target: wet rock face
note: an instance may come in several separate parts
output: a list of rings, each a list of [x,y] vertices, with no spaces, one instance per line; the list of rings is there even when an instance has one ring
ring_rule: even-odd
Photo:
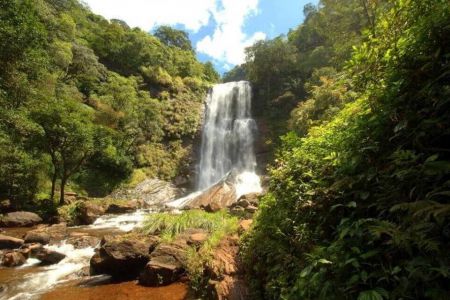
[[[146,286],[162,286],[170,284],[177,281],[181,278],[185,271],[183,267],[186,261],[186,251],[188,247],[186,240],[179,240],[172,243],[162,243],[154,250],[150,256],[150,260],[141,273],[139,277],[139,284]]]
[[[104,237],[99,248],[91,259],[90,263],[92,275],[101,274],[107,274],[112,276],[116,280],[130,280],[136,278],[149,260],[149,252],[153,245],[154,241],[126,240],[115,239],[111,237]]]
[[[0,226],[3,227],[30,227],[40,223],[43,221],[37,214],[30,212],[22,211],[18,211],[16,212],[12,212],[8,213],[1,218],[0,221]]]
[[[8,236],[4,235],[0,235],[0,249],[15,249],[19,248],[24,244],[24,240]]]

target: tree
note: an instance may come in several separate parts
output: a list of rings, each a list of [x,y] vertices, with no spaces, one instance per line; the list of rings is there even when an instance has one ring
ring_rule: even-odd
[[[64,204],[64,197],[65,187],[69,178],[82,166],[94,151],[93,146],[94,125],[92,124],[91,115],[87,108],[76,102],[58,99],[49,103],[43,108],[33,112],[33,118],[41,127],[40,146],[50,155],[53,169],[51,192],[51,199],[54,199],[57,178],[61,179],[60,190],[60,204]]]
[[[184,31],[175,29],[169,26],[160,26],[155,32],[154,34],[161,42],[170,47],[176,47],[182,49],[182,50],[193,51],[193,50],[188,34]]]

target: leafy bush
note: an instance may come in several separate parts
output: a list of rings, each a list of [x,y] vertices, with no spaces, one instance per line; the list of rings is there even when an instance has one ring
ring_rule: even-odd
[[[310,128],[304,139],[292,134],[285,137],[275,164],[271,168],[270,192],[263,199],[254,229],[243,244],[246,264],[257,299],[447,299],[450,273],[448,222],[450,218],[448,197],[450,166],[449,146],[448,142],[450,82],[448,58],[450,51],[450,8],[447,2],[430,0],[391,2],[376,21],[376,27],[367,32],[368,41],[356,49],[344,74],[355,100],[348,103],[330,119]]]

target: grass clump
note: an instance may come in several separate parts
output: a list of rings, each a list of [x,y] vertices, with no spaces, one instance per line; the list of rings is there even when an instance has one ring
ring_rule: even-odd
[[[148,215],[144,223],[142,230],[145,234],[156,234],[166,239],[170,240],[174,238],[179,234],[190,228],[197,229],[202,229],[210,233],[210,238],[215,237],[220,232],[230,233],[236,230],[238,226],[238,222],[237,218],[229,216],[224,210],[216,213],[209,213],[199,210],[189,210],[179,214],[157,213]]]

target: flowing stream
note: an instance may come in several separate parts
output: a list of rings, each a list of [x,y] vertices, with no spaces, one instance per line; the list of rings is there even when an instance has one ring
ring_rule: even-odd
[[[0,294],[0,300],[19,300],[38,299],[44,294],[53,288],[69,281],[79,279],[78,272],[89,265],[90,258],[94,255],[94,248],[90,247],[75,249],[73,245],[67,243],[64,239],[58,244],[45,246],[45,248],[64,254],[66,257],[58,263],[50,266],[37,266],[41,262],[34,258],[29,258],[23,266],[11,269],[0,269],[0,280],[3,290]],[[69,228],[69,232],[81,232],[100,237],[105,234],[118,234],[129,231],[141,225],[145,215],[146,211],[139,210],[132,213],[117,215],[105,215],[97,219],[92,225],[86,226],[73,227]]]

